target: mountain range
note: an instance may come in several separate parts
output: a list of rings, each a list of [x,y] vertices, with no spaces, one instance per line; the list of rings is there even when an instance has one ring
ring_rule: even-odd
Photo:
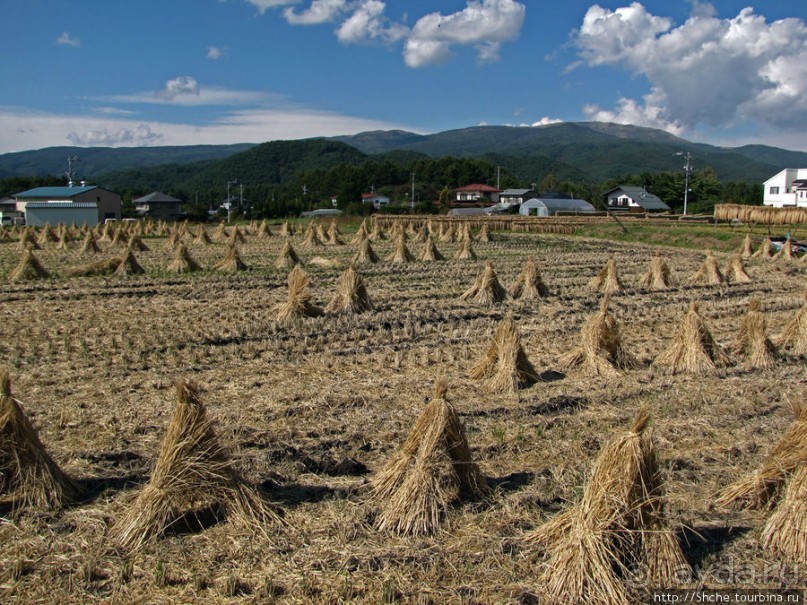
[[[253,144],[124,148],[55,147],[0,155],[0,177],[63,175],[67,169],[67,156],[79,156],[77,178],[104,184],[106,176],[119,184],[121,177],[135,173],[147,180],[152,169],[163,176],[170,174],[187,176],[202,171],[226,174],[250,184],[281,182],[302,170],[332,167],[338,158],[348,157],[350,163],[377,156],[393,161],[428,156],[434,158],[449,156],[482,158],[504,167],[513,175],[526,182],[538,181],[549,173],[568,180],[599,182],[616,177],[647,172],[681,172],[684,161],[680,154],[691,153],[695,170],[711,167],[720,180],[760,183],[785,167],[807,166],[807,153],[759,145],[726,148],[688,141],[661,130],[609,123],[579,122],[532,127],[480,126],[423,135],[402,131],[374,131],[328,139],[334,143],[342,143],[354,149],[350,151],[323,144],[323,139],[275,142],[270,158],[254,164]],[[239,173],[240,165],[250,163],[249,176]]]

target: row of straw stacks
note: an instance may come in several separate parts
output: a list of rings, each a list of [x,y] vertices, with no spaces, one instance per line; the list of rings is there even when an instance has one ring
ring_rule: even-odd
[[[606,295],[602,300],[599,311],[586,321],[581,329],[579,341],[558,359],[561,370],[587,376],[599,376],[607,379],[619,376],[622,371],[639,368],[640,363],[627,349],[623,340],[621,326],[609,309],[610,296]],[[807,300],[785,326],[775,345],[768,333],[766,320],[759,300],[752,298],[729,351],[741,360],[743,370],[766,369],[774,366],[782,351],[788,351],[797,356],[807,354]],[[732,364],[730,353],[716,342],[700,313],[698,303],[694,301],[680,323],[678,331],[665,349],[657,355],[653,365],[672,374],[687,374],[696,375],[717,374]],[[513,393],[540,380],[540,375],[529,359],[523,348],[520,335],[512,316],[508,315],[500,323],[485,353],[470,370],[470,377],[481,382],[486,390],[495,393]]]
[[[730,204],[716,204],[714,210],[714,221],[728,222],[735,221],[748,224],[771,225],[788,225],[807,224],[807,208],[777,208],[769,206],[757,206]]]
[[[668,516],[662,468],[651,431],[649,408],[641,407],[628,432],[608,441],[592,464],[581,499],[521,539],[525,547],[545,553],[539,573],[541,589],[548,604],[631,604],[643,590],[674,587],[692,581],[692,569]],[[269,531],[286,528],[282,509],[255,485],[242,478],[222,444],[195,384],[182,379],[177,385],[177,403],[148,482],[128,500],[125,512],[114,522],[107,539],[124,552],[137,549],[171,531],[177,524],[190,524],[197,530],[224,519],[236,530],[270,539]],[[375,474],[370,486],[370,505],[378,511],[374,523],[380,531],[416,537],[437,533],[458,502],[490,498],[493,494],[474,458],[456,407],[447,400],[447,386],[441,381],[402,445]],[[795,407],[796,421],[771,451],[759,470],[724,489],[717,500],[718,507],[771,510],[761,536],[762,547],[774,556],[800,562],[807,561],[804,536],[807,529],[807,466],[807,407]],[[81,486],[61,470],[46,451],[11,390],[7,372],[0,375],[0,478],[0,495],[9,496],[17,507],[58,508],[83,497]]]

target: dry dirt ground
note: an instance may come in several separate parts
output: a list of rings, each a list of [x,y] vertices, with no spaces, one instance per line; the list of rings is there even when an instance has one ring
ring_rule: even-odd
[[[712,503],[719,489],[756,468],[792,420],[789,402],[807,401],[807,368],[802,357],[785,356],[770,370],[744,370],[740,363],[713,377],[670,376],[650,364],[672,338],[691,300],[701,301],[701,313],[719,344],[731,346],[751,296],[760,298],[773,338],[802,305],[807,284],[805,265],[756,260],[747,264],[752,283],[715,286],[678,286],[662,292],[642,291],[636,284],[659,248],[680,282],[699,269],[704,252],[549,235],[495,234],[498,241],[474,244],[479,260],[394,265],[386,262],[358,267],[377,310],[354,317],[324,316],[280,328],[274,321],[277,305],[286,299],[286,271],[273,268],[283,237],[260,239],[252,233],[239,248],[250,271],[230,275],[209,270],[189,275],[167,274],[166,237],[144,239],[151,251],[135,253],[146,275],[69,278],[64,269],[89,262],[76,249],[63,251],[50,244],[35,254],[56,277],[13,284],[6,279],[21,257],[15,242],[0,243],[0,362],[10,370],[14,391],[53,457],[90,490],[86,500],[59,512],[0,510],[0,603],[138,602],[161,603],[259,602],[318,603],[539,603],[544,553],[525,547],[519,539],[580,497],[591,463],[608,439],[625,432],[642,403],[651,406],[653,435],[667,476],[668,514],[680,529],[685,552],[698,573],[693,586],[805,586],[807,569],[773,559],[758,547],[764,515],[716,510]],[[128,556],[109,547],[108,531],[148,477],[175,403],[173,385],[178,378],[194,379],[240,471],[286,510],[287,528],[270,528],[267,538],[241,534],[224,521],[200,531],[172,534]],[[487,501],[462,503],[449,512],[437,536],[413,539],[376,532],[367,488],[374,473],[402,443],[439,378],[449,382],[448,399],[459,409],[473,454],[495,492]],[[643,364],[614,379],[579,377],[558,366],[559,357],[578,342],[581,324],[596,311],[601,297],[585,289],[612,252],[627,289],[612,298],[611,307],[623,327],[626,346]],[[528,357],[546,379],[514,395],[491,395],[467,377],[471,366],[484,353],[500,318],[513,313]],[[535,255],[552,296],[535,304],[512,301],[481,308],[458,298],[490,259],[504,287],[510,287],[528,255]],[[356,248],[350,245],[306,249],[299,235],[291,239],[311,278],[314,303],[327,304],[343,268],[321,268],[309,262],[316,256],[348,262]],[[226,244],[188,244],[192,256],[207,268],[225,256]],[[372,243],[382,259],[392,248],[389,240]],[[460,244],[436,242],[449,260]],[[104,243],[100,259],[115,252]],[[413,254],[423,245],[409,241]]]

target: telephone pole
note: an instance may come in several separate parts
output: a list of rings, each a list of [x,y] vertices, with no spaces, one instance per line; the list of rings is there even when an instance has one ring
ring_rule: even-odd
[[[692,164],[693,156],[690,152],[678,152],[674,155],[684,157],[687,163],[683,166],[685,177],[684,204],[683,211],[683,215],[687,216],[688,198],[690,179],[692,175],[694,168]]]

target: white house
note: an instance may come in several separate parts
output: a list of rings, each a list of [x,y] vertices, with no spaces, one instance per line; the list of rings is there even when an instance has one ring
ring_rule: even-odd
[[[787,168],[764,182],[763,204],[779,208],[796,206],[801,207],[807,207],[807,168]]]
[[[379,209],[380,207],[389,205],[391,200],[386,196],[373,193],[366,193],[362,195],[362,204],[372,204],[375,209]]]
[[[508,206],[519,205],[532,198],[540,197],[538,193],[530,189],[506,189],[499,194],[499,203]]]
[[[647,212],[657,211],[668,212],[672,209],[662,201],[662,200],[642,187],[630,186],[619,186],[605,193],[607,210],[612,211]]]

